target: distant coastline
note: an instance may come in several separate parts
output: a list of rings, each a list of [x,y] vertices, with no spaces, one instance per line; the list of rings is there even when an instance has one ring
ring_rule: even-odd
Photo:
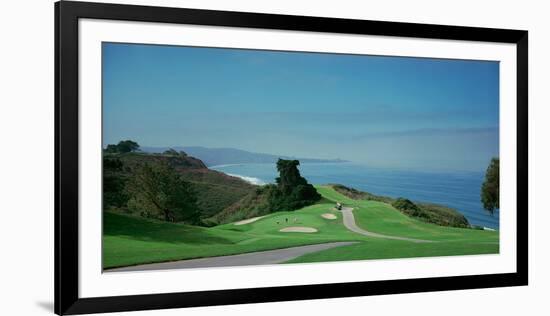
[[[302,163],[337,163],[350,162],[339,158],[329,159],[311,158],[295,157],[262,153],[256,153],[234,148],[210,148],[199,146],[148,147],[144,146],[140,150],[150,153],[161,153],[167,150],[172,149],[179,151],[183,151],[189,155],[197,158],[204,162],[209,167],[255,163],[276,163],[279,158],[290,160],[298,160]]]

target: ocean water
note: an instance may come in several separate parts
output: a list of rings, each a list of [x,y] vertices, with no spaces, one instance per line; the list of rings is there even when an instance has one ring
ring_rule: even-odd
[[[355,188],[359,190],[392,197],[404,197],[414,201],[438,203],[453,208],[464,214],[471,224],[495,229],[499,229],[499,216],[498,211],[491,215],[483,209],[480,199],[480,190],[484,175],[484,172],[425,172],[379,168],[374,168],[359,164],[351,163],[308,163],[299,166],[300,172],[310,183],[317,184],[336,183]],[[239,164],[235,165],[225,165],[208,167],[234,176],[238,176],[252,183],[258,184],[273,183],[278,174],[274,164]]]

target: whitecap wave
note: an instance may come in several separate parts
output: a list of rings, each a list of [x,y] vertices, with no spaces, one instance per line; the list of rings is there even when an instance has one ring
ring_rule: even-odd
[[[258,178],[245,176],[239,175],[237,174],[225,173],[230,176],[237,177],[249,183],[256,185],[262,185],[266,184],[265,182]]]
[[[233,164],[222,164],[218,165],[208,166],[209,169],[213,169],[215,170],[221,168],[236,166],[240,166],[244,164],[241,163],[237,163]]]

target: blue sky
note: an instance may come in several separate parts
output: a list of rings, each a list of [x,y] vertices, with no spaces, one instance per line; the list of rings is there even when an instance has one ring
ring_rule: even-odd
[[[483,171],[492,156],[498,156],[499,98],[499,66],[497,62],[289,52],[103,43],[103,95],[104,145],[124,139],[133,139],[143,146],[185,146],[230,147],[252,151],[301,157],[324,158],[340,158],[373,166],[419,169],[460,170]]]

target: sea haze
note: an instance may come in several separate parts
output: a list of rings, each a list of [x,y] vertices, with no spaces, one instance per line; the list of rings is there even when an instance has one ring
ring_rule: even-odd
[[[153,147],[148,147],[147,146],[139,148],[146,152],[161,153],[169,149],[173,149],[177,151],[183,151],[189,155],[196,157],[198,157],[208,166],[244,163],[276,163],[279,158],[286,159],[297,159],[302,162],[313,163],[344,162],[346,160],[338,159],[328,159],[302,158],[280,155],[275,155],[262,153],[258,153],[232,148],[209,148],[198,146]]]
[[[347,162],[343,163],[304,163],[299,166],[300,172],[310,182],[314,184],[322,184],[337,183],[363,191],[393,197],[404,197],[415,201],[436,203],[453,208],[464,214],[471,224],[495,229],[499,229],[499,216],[498,209],[492,217],[484,210],[480,201],[480,190],[484,175],[483,172],[422,172],[396,169],[374,168],[354,163]],[[274,164],[256,163],[239,164],[215,166],[209,168],[239,177],[256,184],[267,183],[273,183],[278,174]]]

